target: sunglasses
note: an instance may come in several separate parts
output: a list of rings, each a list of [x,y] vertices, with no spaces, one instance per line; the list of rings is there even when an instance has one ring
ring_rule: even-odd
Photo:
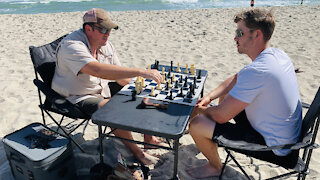
[[[94,29],[98,30],[98,31],[103,34],[107,34],[111,31],[106,28],[101,27],[93,25],[91,27]]]
[[[240,29],[236,29],[236,31],[235,32],[237,37],[239,38],[243,36],[244,34],[242,30]]]

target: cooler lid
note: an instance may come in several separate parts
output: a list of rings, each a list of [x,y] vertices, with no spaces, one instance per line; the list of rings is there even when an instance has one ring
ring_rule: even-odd
[[[29,159],[33,161],[40,161],[46,159],[51,155],[56,153],[59,151],[63,152],[67,149],[67,145],[70,141],[66,138],[50,130],[39,123],[33,123],[4,137],[3,142],[4,143],[25,156]]]

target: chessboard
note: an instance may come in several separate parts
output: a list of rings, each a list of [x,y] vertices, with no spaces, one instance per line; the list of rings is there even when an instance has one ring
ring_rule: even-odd
[[[119,93],[125,95],[132,96],[132,93],[135,91],[137,97],[140,97],[154,99],[166,102],[182,104],[193,106],[195,106],[199,97],[203,90],[205,81],[207,77],[207,70],[202,70],[196,69],[193,76],[189,70],[188,73],[185,72],[186,68],[181,68],[181,72],[176,72],[177,68],[178,67],[160,65],[158,64],[156,68],[159,72],[165,74],[162,76],[166,79],[165,83],[161,83],[159,88],[157,84],[154,80],[148,79],[144,79],[143,86],[140,92],[136,93],[136,83],[137,77],[132,79],[130,83],[123,87]],[[153,88],[153,96],[150,95],[152,90]],[[153,64],[151,68],[155,69],[154,65]],[[140,82],[141,76],[139,80]]]

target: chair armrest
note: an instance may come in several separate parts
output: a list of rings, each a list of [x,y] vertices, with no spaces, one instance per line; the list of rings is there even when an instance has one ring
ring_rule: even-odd
[[[45,107],[40,107],[54,112],[64,115],[71,118],[75,118],[90,119],[90,116],[82,112],[77,106],[78,105],[73,104],[67,100],[67,99],[56,92],[49,87],[48,86],[48,85],[41,81],[37,79],[34,79],[34,83],[42,93],[46,96],[46,100]]]
[[[316,148],[318,147],[310,143],[310,139],[312,138],[312,134],[310,133],[304,138],[303,138],[302,142],[298,142],[294,144],[289,144],[274,146],[270,146],[252,143],[251,143],[244,141],[240,141],[230,140],[226,138],[221,135],[221,136],[214,137],[214,141],[220,146],[232,149],[246,150],[249,151],[268,151],[275,150],[288,149],[295,150],[303,148],[308,148],[313,149],[311,148]]]

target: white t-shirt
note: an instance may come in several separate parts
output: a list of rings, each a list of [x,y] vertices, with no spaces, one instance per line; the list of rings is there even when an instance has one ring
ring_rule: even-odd
[[[59,45],[57,49],[57,60],[56,64],[55,73],[52,82],[52,89],[64,96],[72,103],[77,103],[92,96],[94,94],[100,94],[104,97],[110,97],[111,95],[108,85],[109,80],[102,79],[86,74],[79,72],[85,65],[91,62],[96,61],[107,64],[121,65],[116,53],[115,49],[112,44],[108,40],[107,44],[99,49],[97,59],[94,58],[90,50],[90,46],[87,38],[84,32],[80,28],[80,30],[75,31],[63,39]]]
[[[268,146],[283,145],[283,144],[296,143],[300,133],[302,122],[302,109],[300,99],[298,86],[293,65],[289,57],[281,50],[274,48],[267,48],[250,64],[243,68],[238,74],[237,82],[233,88],[229,93],[232,97],[249,104],[245,109],[247,117],[253,128],[263,136]],[[291,150],[274,150],[275,155],[283,156],[288,154]]]

